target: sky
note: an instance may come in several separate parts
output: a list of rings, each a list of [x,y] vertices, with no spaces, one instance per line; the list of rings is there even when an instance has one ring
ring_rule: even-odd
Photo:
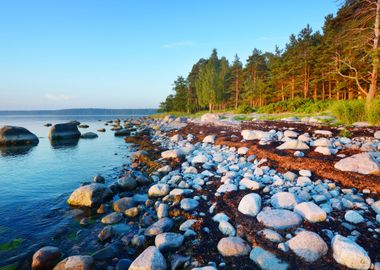
[[[157,108],[159,104],[172,90],[173,81],[180,75],[187,76],[193,64],[200,58],[208,58],[213,48],[217,48],[219,56],[226,56],[231,61],[236,53],[244,63],[254,48],[264,51],[273,51],[276,44],[283,48],[292,32],[296,34],[308,23],[315,30],[320,30],[326,15],[337,12],[340,3],[335,0],[186,0],[68,0],[63,1],[39,0],[0,0],[0,110],[23,110],[77,108]]]

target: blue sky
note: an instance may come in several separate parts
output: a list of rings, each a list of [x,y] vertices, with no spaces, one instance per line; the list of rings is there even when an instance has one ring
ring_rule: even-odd
[[[265,51],[273,51],[276,44],[283,48],[291,33],[298,33],[308,22],[314,30],[320,29],[327,14],[336,12],[339,4],[334,0],[193,0],[111,0],[103,1],[92,0],[38,1],[22,0],[0,1],[0,110],[25,109],[51,109],[89,107],[110,108],[155,108],[171,91],[172,83],[178,75],[187,75],[193,64],[200,58],[209,56],[213,48],[217,48],[219,55],[224,55],[231,60],[236,52],[244,62],[255,47]]]

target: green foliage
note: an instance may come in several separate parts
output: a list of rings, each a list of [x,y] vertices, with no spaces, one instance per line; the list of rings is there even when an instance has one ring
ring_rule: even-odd
[[[259,108],[258,111],[260,113],[283,113],[287,112],[304,113],[317,113],[322,112],[327,110],[329,106],[330,101],[315,101],[311,99],[307,99],[297,98],[298,99],[275,102]]]
[[[352,136],[352,134],[348,129],[344,128],[340,130],[339,135],[341,137],[351,138]]]
[[[17,270],[17,265],[15,262],[14,264],[8,265],[5,266],[0,268],[0,270]]]
[[[236,111],[237,114],[246,114],[255,112],[255,108],[252,107],[246,104],[242,104],[244,105],[240,105]]]
[[[241,121],[250,121],[254,118],[253,117],[242,115],[237,115],[239,116],[235,116],[234,119],[234,120]]]
[[[330,107],[330,110],[335,117],[341,122],[345,124],[351,124],[355,122],[362,121],[366,121],[365,105],[365,101],[363,100],[349,100],[347,101],[337,101],[333,103]]]
[[[373,124],[380,124],[380,99],[375,99],[368,107],[366,113],[367,117],[367,121]]]
[[[0,246],[0,251],[9,251],[14,249],[20,246],[24,240],[25,239],[17,238],[19,239],[15,239],[7,243],[1,243]]]

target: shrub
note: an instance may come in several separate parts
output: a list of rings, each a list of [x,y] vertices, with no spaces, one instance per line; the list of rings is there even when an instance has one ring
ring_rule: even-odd
[[[366,121],[365,102],[364,100],[343,100],[341,101],[337,101],[333,103],[330,107],[330,109],[333,115],[341,122],[347,124],[351,124],[355,122],[362,121]]]
[[[237,114],[246,114],[250,113],[255,112],[255,109],[252,107],[246,104],[242,104],[244,105],[240,105],[236,111]]]
[[[282,113],[287,112],[308,113],[317,113],[325,111],[329,106],[330,101],[315,101],[311,99],[295,98],[297,99],[275,102],[276,103],[271,103],[258,109],[258,113]]]
[[[367,121],[373,124],[380,124],[380,99],[376,99],[369,105],[367,109],[366,114]]]

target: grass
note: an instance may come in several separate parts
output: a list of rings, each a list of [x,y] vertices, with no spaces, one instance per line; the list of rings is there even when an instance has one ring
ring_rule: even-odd
[[[0,268],[0,270],[17,270],[17,264],[9,264],[11,265],[7,265],[5,266]]]
[[[24,240],[25,239],[17,238],[19,239],[15,239],[7,243],[1,243],[0,246],[0,251],[9,251],[14,249],[20,246]]]

